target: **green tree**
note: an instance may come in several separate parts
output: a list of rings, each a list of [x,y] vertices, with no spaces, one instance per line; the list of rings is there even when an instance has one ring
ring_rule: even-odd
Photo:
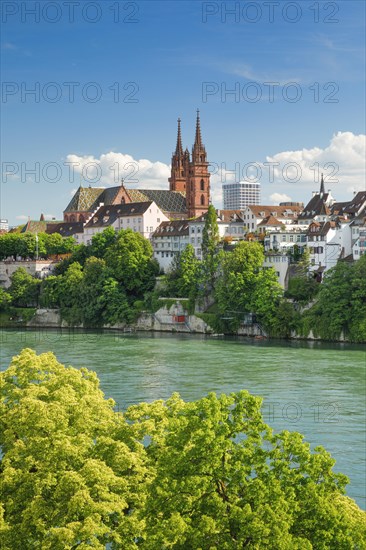
[[[109,271],[104,260],[93,257],[88,258],[84,266],[83,275],[80,286],[78,300],[84,326],[97,326],[103,324],[103,316],[104,300],[101,300],[103,293],[105,283],[109,275]]]
[[[120,283],[112,277],[108,277],[104,282],[101,294],[98,299],[100,306],[102,309],[102,315],[103,323],[113,325],[119,323],[131,323],[134,319],[134,313],[130,305],[125,291]]]
[[[62,279],[61,276],[56,276],[52,275],[42,280],[40,292],[40,306],[47,308],[56,308],[60,306],[61,290]]]
[[[150,242],[141,235],[129,229],[119,231],[115,244],[109,247],[105,255],[106,264],[110,268],[115,279],[121,283],[126,290],[137,297],[142,297],[145,292],[152,289],[155,283],[155,277],[159,271],[157,263],[153,258],[153,250]]]
[[[313,276],[308,274],[300,274],[296,276],[291,278],[290,278],[287,291],[285,292],[286,297],[294,299],[297,302],[304,305],[310,302],[316,295],[319,289],[319,284]]]
[[[220,239],[219,234],[219,230],[217,220],[217,215],[216,210],[214,206],[210,204],[207,213],[205,217],[205,224],[203,229],[202,238],[202,251],[203,257],[215,253]]]
[[[255,313],[258,319],[269,331],[275,323],[278,313],[278,309],[284,291],[278,282],[276,274],[273,268],[259,270],[255,280],[254,289],[250,304],[251,311]]]
[[[50,254],[62,254],[71,252],[75,249],[76,243],[72,237],[64,238],[59,233],[47,234],[42,232],[37,234],[27,233],[9,233],[0,236],[0,259],[4,259],[8,257],[14,258],[18,257],[35,259],[38,252],[38,258],[45,257]]]
[[[135,538],[139,536],[141,528],[137,515],[132,516],[128,512],[143,503],[144,495],[141,486],[145,473],[143,447],[132,440],[129,427],[121,416],[113,411],[114,401],[105,399],[99,388],[99,382],[95,374],[85,369],[78,370],[62,366],[50,352],[37,356],[32,350],[24,350],[19,356],[14,358],[9,368],[0,375],[0,443],[2,452],[0,490],[4,513],[0,526],[1,547],[5,550],[32,548],[55,550],[94,548],[103,549],[108,542],[115,548],[136,548]]]
[[[301,434],[285,431],[275,434],[264,422],[260,411],[261,399],[244,391],[218,397],[213,393],[195,402],[185,403],[176,393],[168,400],[131,406],[124,414],[113,412],[113,400],[105,400],[95,374],[85,369],[64,368],[50,352],[38,356],[31,350],[24,350],[0,376],[0,443],[2,455],[0,474],[0,536],[4,550],[16,548],[41,548],[52,550],[69,550],[77,548],[146,549],[231,549],[236,548],[306,550],[316,549],[365,550],[366,530],[365,515],[352,500],[343,495],[347,477],[333,472],[334,460],[321,446],[311,450]]]
[[[7,233],[0,236],[0,260],[4,260],[9,257],[15,259],[19,255],[20,249],[20,241],[19,234],[15,233]]]
[[[176,394],[165,403],[140,404],[129,409],[125,415],[135,426],[137,438],[147,435],[151,438],[146,450],[155,474],[147,494],[145,509],[146,531],[141,548],[208,549],[217,548],[230,550],[234,548],[272,549],[351,548],[365,548],[365,514],[342,495],[347,477],[332,471],[335,462],[322,447],[317,447],[313,454],[301,434],[285,431],[275,435],[264,422],[260,411],[261,399],[243,391],[229,396],[211,394],[195,403],[184,403]]]
[[[203,265],[208,285],[208,290],[212,290],[217,276],[217,272],[220,260],[218,253],[218,245],[220,238],[219,233],[219,229],[217,221],[217,215],[216,210],[213,205],[209,205],[207,213],[205,217],[205,223],[202,235],[202,249]]]
[[[0,288],[0,311],[6,311],[10,306],[12,302],[12,297],[10,293],[6,291],[2,288]]]
[[[198,286],[201,280],[201,262],[196,258],[193,246],[189,244],[183,251],[175,256],[172,268],[167,275],[167,283],[168,293],[170,296],[181,297],[196,297],[198,290]]]
[[[303,314],[303,332],[307,333],[311,329],[323,339],[336,340],[340,338],[342,332],[352,340],[358,342],[366,342],[366,255],[363,255],[358,261],[353,264],[341,261],[326,273],[320,286],[315,305]]]
[[[223,313],[230,311],[243,313],[251,311],[252,301],[252,297],[255,289],[255,285],[264,259],[263,247],[258,242],[249,242],[243,241],[238,244],[233,251],[224,253],[223,260],[220,267],[220,275],[217,283],[215,295],[218,303],[219,311]]]
[[[83,244],[76,246],[73,252],[69,258],[66,258],[56,265],[54,272],[55,275],[60,275],[64,274],[67,270],[73,263],[77,263],[83,266],[88,258],[92,255],[91,252],[91,246],[87,246]]]
[[[115,243],[117,239],[117,234],[115,230],[111,225],[101,232],[96,234],[92,237],[91,252],[92,255],[98,258],[104,258],[104,256],[109,247]]]
[[[290,338],[292,331],[298,331],[299,327],[300,319],[300,315],[295,309],[293,304],[289,302],[285,299],[281,299],[277,305],[275,313],[272,318],[270,326],[268,328],[270,335],[274,337],[285,338]]]
[[[83,277],[83,269],[79,262],[73,262],[68,268],[61,279],[59,287],[59,301],[61,309],[61,316],[71,325],[76,325],[81,324],[83,320],[82,309],[82,305],[80,299],[80,294]]]
[[[46,252],[46,255],[54,255],[70,253],[74,251],[76,247],[76,242],[74,238],[72,237],[63,238],[60,234],[56,233],[46,234],[40,235],[42,240],[44,240],[44,244]]]
[[[10,278],[11,280],[11,284],[9,288],[9,293],[11,294],[12,300],[14,306],[23,307],[36,306],[38,303],[41,281],[37,279],[28,273],[25,268],[18,268]]]

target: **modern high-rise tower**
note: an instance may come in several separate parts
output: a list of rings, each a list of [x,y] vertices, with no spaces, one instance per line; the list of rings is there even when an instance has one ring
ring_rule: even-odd
[[[250,182],[242,181],[244,182],[239,182],[223,184],[223,208],[229,210],[242,210],[249,205],[259,205],[261,198],[261,187],[259,182]]]

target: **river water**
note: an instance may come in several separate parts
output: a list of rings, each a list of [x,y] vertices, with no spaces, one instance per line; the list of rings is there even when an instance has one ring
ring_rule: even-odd
[[[156,333],[126,334],[109,332],[97,333],[82,331],[38,330],[30,331],[1,330],[0,335],[1,371],[7,367],[12,357],[25,347],[30,347],[38,352],[53,351],[61,363],[95,370],[100,378],[103,391],[117,402],[117,409],[124,410],[129,404],[167,398],[174,392],[178,392],[186,400],[198,399],[211,391],[226,393],[245,389],[264,398],[263,407],[264,419],[277,431],[284,429],[300,431],[312,447],[322,444],[336,460],[335,470],[344,473],[351,479],[346,491],[364,510],[366,502],[365,487],[366,425],[366,347],[341,344],[254,341],[236,338],[218,338],[193,335],[177,335]]]

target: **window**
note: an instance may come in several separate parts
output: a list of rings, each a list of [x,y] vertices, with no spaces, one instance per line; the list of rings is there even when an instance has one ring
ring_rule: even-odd
[[[204,195],[201,195],[201,205],[203,206],[205,203],[205,199]]]
[[[200,184],[200,190],[203,191],[204,191],[204,181],[205,180],[201,179]]]

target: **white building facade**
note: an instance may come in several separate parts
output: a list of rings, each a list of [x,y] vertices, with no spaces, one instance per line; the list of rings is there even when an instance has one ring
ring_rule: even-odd
[[[255,232],[262,229],[265,232],[265,228],[262,222],[267,219],[269,221],[274,219],[277,220],[278,224],[289,230],[291,230],[297,223],[298,216],[301,211],[301,207],[297,206],[285,206],[277,205],[279,206],[249,205],[243,210],[243,222],[248,232]]]
[[[130,229],[135,232],[139,233],[149,240],[162,221],[169,221],[167,217],[152,200],[149,202],[145,202],[111,205],[101,205],[94,214],[88,219],[84,225],[83,243],[87,245],[91,243],[92,237],[96,234],[111,226],[117,231],[124,229]]]
[[[239,182],[223,184],[223,204],[225,210],[242,210],[247,206],[252,204],[255,205],[260,204],[261,196],[261,185],[257,182]]]
[[[173,221],[164,221],[157,228],[151,237],[151,241],[154,251],[154,257],[157,261],[161,269],[166,273],[171,269],[175,256],[183,251],[189,242],[189,233],[188,222],[184,220],[175,220]]]

